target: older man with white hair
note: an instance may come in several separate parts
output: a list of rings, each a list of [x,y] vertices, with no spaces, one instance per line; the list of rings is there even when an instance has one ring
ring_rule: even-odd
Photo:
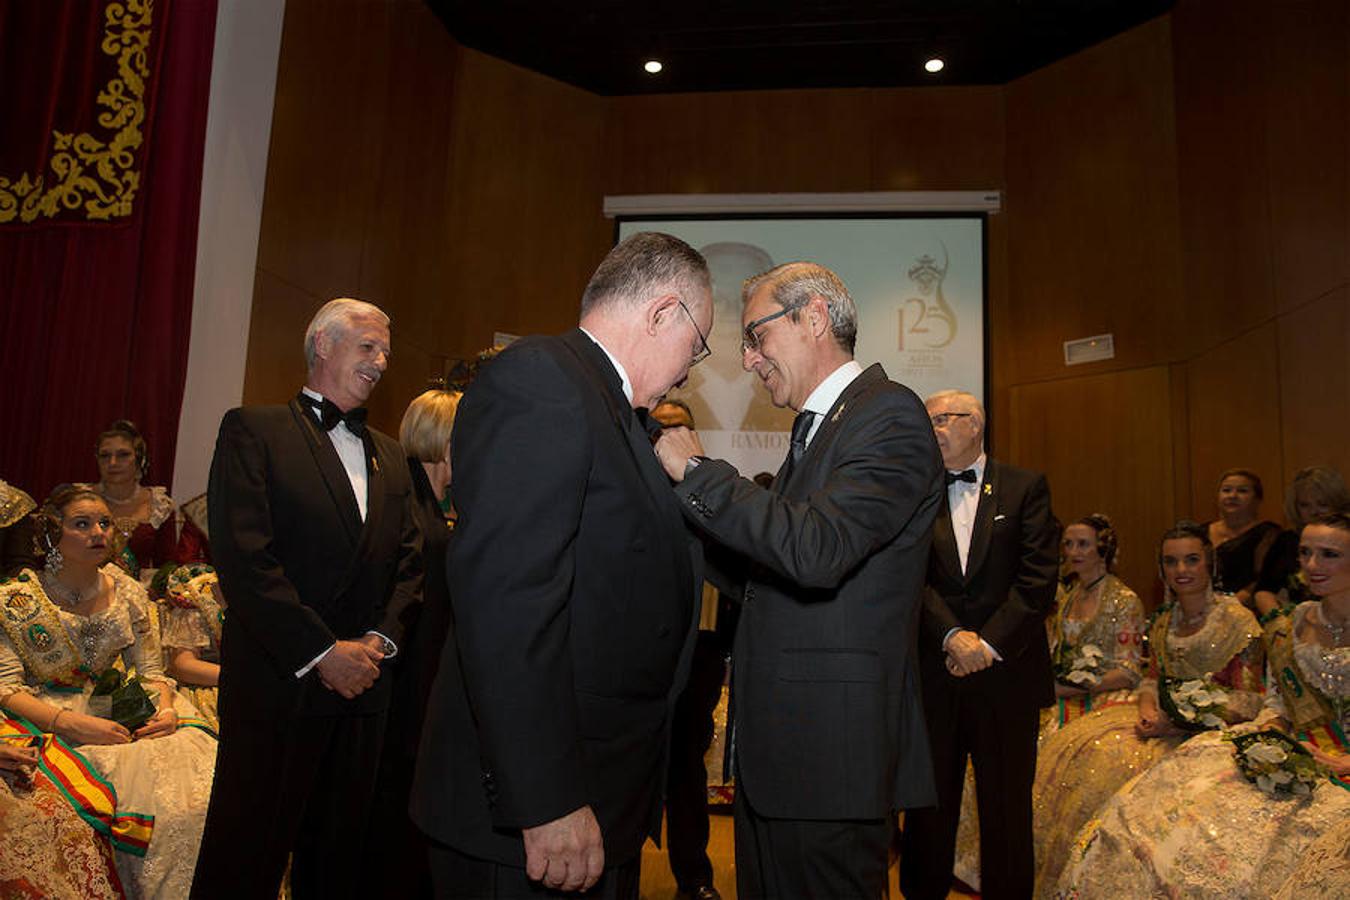
[[[938,793],[938,807],[907,813],[901,856],[901,890],[906,898],[946,898],[951,883],[957,829],[967,758],[973,763],[981,834],[981,890],[985,897],[1030,898],[1034,872],[1031,799],[1040,708],[1055,701],[1044,620],[1054,607],[1059,532],[1045,476],[988,458],[984,450],[985,410],[976,397],[968,392],[947,389],[930,396],[925,403],[946,470],[946,495],[935,521],[923,603],[919,644],[924,703]]]
[[[286,405],[235,408],[223,416],[207,489],[213,554],[230,608],[223,625],[220,694],[221,738],[213,791],[192,891],[193,897],[276,898],[288,855],[293,854],[292,885],[296,900],[355,896],[360,885],[364,831],[372,803],[392,680],[382,676],[382,662],[397,653],[403,610],[421,594],[420,545],[407,502],[412,489],[409,473],[399,442],[366,426],[364,404],[384,373],[390,356],[390,318],[373,304],[341,297],[324,305],[311,321],[303,342],[309,372],[303,390]]]

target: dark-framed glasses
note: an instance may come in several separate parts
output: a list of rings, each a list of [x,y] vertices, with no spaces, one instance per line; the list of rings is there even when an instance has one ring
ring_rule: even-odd
[[[690,361],[690,367],[694,366],[708,358],[711,354],[711,350],[708,344],[705,336],[698,326],[691,313],[682,300],[678,300],[679,305],[684,311],[699,338],[700,344],[700,349],[693,354]]]
[[[741,343],[741,354],[752,351],[759,352],[762,345],[762,338],[757,330],[762,326],[794,311],[794,308],[786,307],[775,312],[752,321],[745,326]]]
[[[963,412],[946,412],[932,416],[930,420],[934,428],[945,428],[955,420],[960,418],[969,417],[973,413]]]

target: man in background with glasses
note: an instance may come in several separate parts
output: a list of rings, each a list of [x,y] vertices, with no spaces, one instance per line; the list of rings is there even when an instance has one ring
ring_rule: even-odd
[[[452,450],[458,523],[447,564],[455,624],[430,696],[411,804],[413,818],[433,840],[431,866],[439,897],[530,897],[551,891],[582,891],[605,900],[637,900],[641,847],[648,836],[659,837],[664,779],[674,704],[689,670],[698,618],[702,567],[697,542],[690,537],[636,409],[653,407],[706,353],[712,310],[708,269],[701,255],[676,237],[647,232],[625,239],[601,262],[582,296],[579,327],[562,335],[517,340],[482,371],[459,403]]]
[[[963,391],[945,390],[928,397],[926,405],[946,470],[947,489],[935,524],[920,636],[923,693],[939,794],[938,808],[907,815],[901,852],[901,889],[907,900],[945,899],[951,885],[967,758],[974,764],[980,832],[980,887],[983,897],[1031,898],[1033,891],[1032,791],[1040,708],[1054,702],[1053,678],[1044,622],[1055,602],[1059,533],[1045,476],[990,459],[984,451],[985,410],[976,397]]]
[[[858,322],[854,304],[840,278],[824,266],[799,261],[779,266],[748,280],[744,286],[742,366],[759,378],[775,405],[797,411],[786,459],[769,490],[739,475],[728,462],[704,458],[696,435],[685,429],[666,429],[656,448],[687,519],[712,540],[708,560],[721,570],[720,585],[743,598],[733,655],[735,811],[737,889],[739,896],[883,897],[887,886],[887,858],[895,811],[936,801],[919,688],[916,644],[921,592],[933,519],[942,496],[941,462],[925,409],[911,390],[889,380],[878,364],[864,370],[853,357]]]

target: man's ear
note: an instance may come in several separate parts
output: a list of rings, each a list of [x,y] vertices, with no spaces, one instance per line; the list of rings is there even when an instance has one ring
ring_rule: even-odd
[[[830,325],[828,304],[822,297],[815,295],[808,302],[807,310],[812,336],[817,338],[829,331]]]
[[[648,334],[655,336],[661,324],[674,315],[678,307],[679,297],[674,292],[655,297],[648,301],[644,323]]]

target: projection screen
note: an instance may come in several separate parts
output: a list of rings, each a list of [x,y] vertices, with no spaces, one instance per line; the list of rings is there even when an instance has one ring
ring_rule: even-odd
[[[787,261],[812,260],[831,268],[841,277],[857,305],[859,321],[856,359],[865,366],[879,362],[891,378],[912,388],[921,398],[943,388],[958,387],[984,399],[986,359],[984,221],[983,215],[906,216],[897,217],[619,218],[617,240],[640,231],[664,231],[678,236],[705,254],[712,272],[715,316],[709,343],[713,355],[693,369],[687,383],[670,394],[689,403],[705,448],[711,456],[730,460],[744,476],[776,471],[786,455],[793,411],[774,408],[756,376],[741,369],[741,285],[745,278]]]

